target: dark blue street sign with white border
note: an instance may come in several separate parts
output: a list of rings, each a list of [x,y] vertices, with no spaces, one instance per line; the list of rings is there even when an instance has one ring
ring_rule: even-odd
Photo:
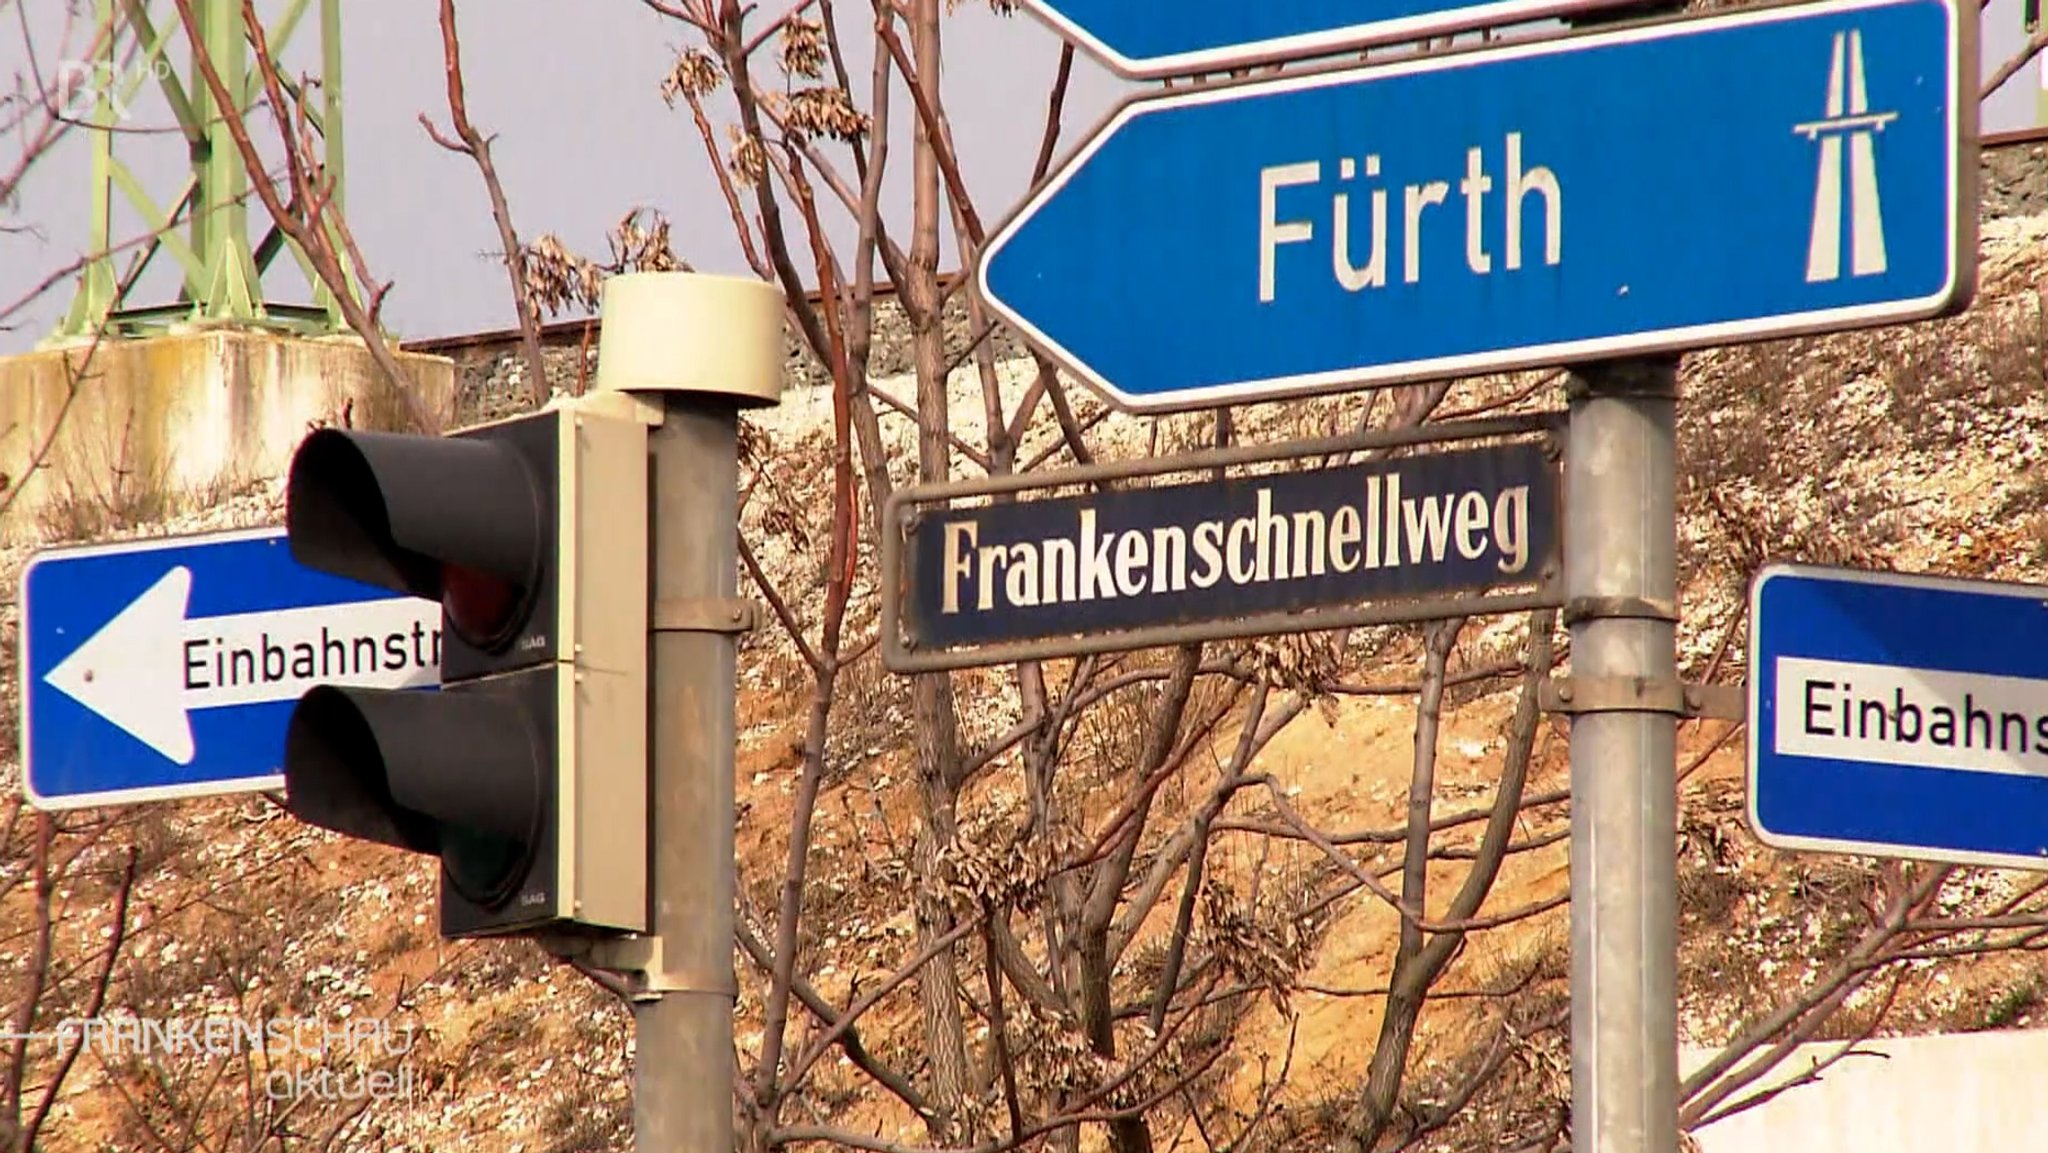
[[[1558,466],[1543,445],[1526,442],[1463,450],[1421,453],[1377,462],[1108,491],[1087,495],[923,511],[912,534],[912,563],[904,616],[921,647],[982,645],[1329,608],[1378,599],[1410,599],[1541,582],[1556,560],[1560,537]]]
[[[385,688],[431,688],[439,682],[441,605],[314,571],[291,558],[284,529],[270,528],[47,550],[34,556],[20,578],[21,743],[26,795],[40,809],[59,809],[281,788],[285,731],[294,705],[305,690],[320,683]]]
[[[977,288],[992,309],[1121,409],[1166,411],[1907,321],[1964,308],[1975,284],[1977,6],[1973,0],[1832,0],[1658,23],[1467,52],[1182,90],[1128,102],[991,236],[977,269]]]
[[[1749,819],[1760,839],[1776,847],[2036,869],[2048,868],[2048,586],[1775,563],[1761,570],[1750,588]]]

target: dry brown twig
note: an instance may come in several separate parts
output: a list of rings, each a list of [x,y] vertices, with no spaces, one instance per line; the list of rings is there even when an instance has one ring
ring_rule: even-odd
[[[522,351],[526,360],[531,400],[536,405],[545,404],[551,392],[540,340],[540,323],[537,304],[529,284],[526,252],[519,241],[504,188],[492,157],[491,141],[470,121],[453,0],[439,0],[439,26],[443,50],[447,100],[454,138],[443,133],[424,112],[417,119],[432,140],[445,150],[470,157],[484,183],[510,280]]]
[[[61,105],[66,96],[52,80],[46,78],[42,55],[29,26],[26,6],[18,1],[12,5],[20,39],[22,70],[16,74],[15,92],[0,104],[14,109],[0,131],[13,133],[20,142],[14,160],[0,171],[0,209],[12,204],[23,178],[78,122],[64,114]],[[96,22],[92,36],[77,54],[77,58],[98,61],[114,32],[112,21]],[[80,15],[80,8],[68,6],[60,38],[65,56],[72,56],[69,46]],[[11,230],[0,227],[0,235]],[[7,5],[0,5],[3,14]]]
[[[2048,27],[2035,31],[2024,44],[1985,79],[1980,90],[1980,100],[1987,99],[2021,70],[2048,48]]]

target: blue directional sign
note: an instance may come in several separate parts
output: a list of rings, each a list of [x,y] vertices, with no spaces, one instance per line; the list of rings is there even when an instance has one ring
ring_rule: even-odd
[[[280,788],[284,737],[292,708],[303,691],[319,683],[394,688],[438,685],[441,606],[303,568],[290,555],[284,530],[275,528],[44,551],[23,572],[21,592],[22,745],[27,798],[39,808],[52,809]]]
[[[1746,11],[1405,62],[1198,89],[1129,102],[991,237],[978,268],[978,290],[993,309],[1122,409],[1162,411],[1903,321],[1961,309],[1975,288],[1975,0],[1844,0]]]
[[[1779,563],[1762,569],[1750,589],[1749,819],[1762,841],[1785,848],[1927,859],[2048,870],[2048,587]]]
[[[1590,10],[1625,0],[1493,0],[1475,3],[1456,0],[1381,0],[1367,5],[1355,0],[1023,0],[1026,7],[1064,36],[1128,77],[1147,78],[1220,70],[1257,62],[1324,53],[1537,19],[1569,10]]]

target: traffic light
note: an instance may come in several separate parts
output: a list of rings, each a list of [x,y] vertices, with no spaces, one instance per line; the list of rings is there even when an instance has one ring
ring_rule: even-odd
[[[287,809],[304,821],[349,835],[439,857],[441,934],[453,938],[586,928],[641,933],[648,922],[648,425],[644,407],[622,393],[598,393],[529,414],[437,436],[319,429],[294,454],[288,481],[286,529],[294,559],[312,568],[442,603],[439,691],[317,686],[302,695],[289,722],[283,768]]]

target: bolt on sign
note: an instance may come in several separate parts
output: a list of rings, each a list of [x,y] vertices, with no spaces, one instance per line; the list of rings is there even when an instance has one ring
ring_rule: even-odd
[[[1108,490],[1048,499],[891,510],[903,556],[892,565],[906,582],[899,628],[884,620],[890,667],[907,671],[1404,620],[1418,620],[1554,604],[1560,515],[1555,431],[1543,439],[1392,457],[1361,463]],[[1208,470],[1234,455],[1229,449],[1112,466],[1127,476]],[[990,495],[991,481],[906,491],[908,504]],[[1253,456],[1311,458],[1329,453],[1330,441],[1234,452],[1239,465],[1254,463]],[[1041,488],[1110,480],[1103,469],[1078,469],[1042,478]],[[1524,596],[1496,602],[1474,594],[1522,588]]]

